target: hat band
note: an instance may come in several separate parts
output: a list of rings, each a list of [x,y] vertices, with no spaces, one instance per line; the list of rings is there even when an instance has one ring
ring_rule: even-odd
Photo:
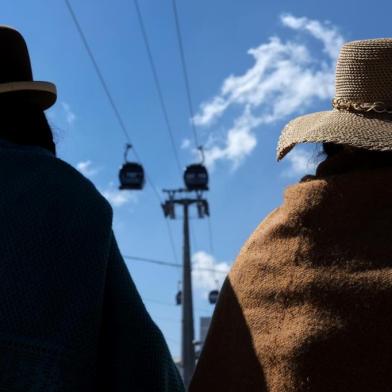
[[[348,99],[342,98],[334,98],[332,101],[333,108],[341,111],[360,112],[371,112],[392,114],[392,106],[385,103],[381,101],[373,102],[374,103],[364,102],[352,101]]]

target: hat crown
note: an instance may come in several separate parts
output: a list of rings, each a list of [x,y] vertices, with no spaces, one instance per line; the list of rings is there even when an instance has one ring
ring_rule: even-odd
[[[348,42],[342,46],[336,66],[336,95],[332,102],[333,110],[313,113],[301,116],[289,122],[283,130],[278,142],[277,159],[282,159],[297,143],[330,143],[347,145],[357,148],[378,151],[392,151],[392,37]]]
[[[383,102],[387,104],[392,104],[392,38],[382,38],[348,42],[342,46],[337,63],[336,70],[336,98],[362,103]]]
[[[0,63],[0,83],[4,83],[24,81],[33,81],[32,72],[29,54],[25,40],[17,30],[6,26],[0,26],[0,53],[2,53],[2,60]]]

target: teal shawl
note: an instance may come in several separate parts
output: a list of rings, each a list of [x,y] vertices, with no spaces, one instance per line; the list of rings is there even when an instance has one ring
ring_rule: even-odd
[[[32,146],[22,146],[0,141],[0,345],[0,390],[18,392],[103,391],[107,392],[138,391],[183,391],[183,385],[161,333],[148,314],[129,274],[118,248],[112,229],[112,210],[108,202],[101,196],[92,183],[71,166],[43,148]]]

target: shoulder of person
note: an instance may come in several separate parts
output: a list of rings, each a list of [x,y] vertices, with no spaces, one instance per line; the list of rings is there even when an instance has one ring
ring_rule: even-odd
[[[84,206],[89,210],[104,212],[112,218],[112,208],[110,204],[94,185],[92,181],[87,178],[73,166],[60,158],[51,155],[47,155],[41,159],[43,161],[39,168],[42,180],[42,186],[49,192],[55,194],[59,201],[63,204],[77,206]]]

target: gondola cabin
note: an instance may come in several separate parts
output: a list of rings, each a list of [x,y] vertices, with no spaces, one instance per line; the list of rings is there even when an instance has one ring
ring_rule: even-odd
[[[143,167],[139,164],[135,162],[125,162],[121,168],[119,174],[120,185],[119,188],[121,190],[139,190],[143,189],[145,182],[145,178],[144,171]]]
[[[176,305],[181,305],[182,303],[182,294],[181,290],[179,290],[176,295]]]
[[[209,297],[209,303],[212,304],[216,304],[217,302],[218,297],[219,295],[219,291],[217,290],[213,290],[211,291],[210,291],[209,295],[208,299]]]
[[[187,166],[184,174],[184,180],[186,188],[191,191],[204,191],[208,190],[208,185],[209,179],[207,170],[204,165],[200,164],[192,164]]]

